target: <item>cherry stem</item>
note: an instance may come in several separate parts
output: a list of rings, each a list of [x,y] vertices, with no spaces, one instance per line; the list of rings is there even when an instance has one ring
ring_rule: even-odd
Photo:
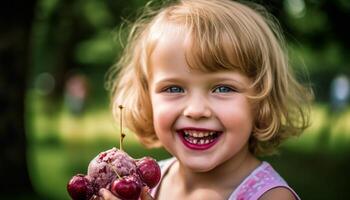
[[[108,163],[108,164],[112,169],[118,177],[120,180],[121,178],[121,177],[118,173],[114,167],[111,163]]]
[[[122,115],[123,111],[122,113],[123,106],[121,105],[119,105],[120,113],[120,135],[119,146],[120,150],[123,150],[123,146],[122,142],[123,144],[123,140],[125,136],[125,134],[123,132],[123,125],[122,121],[123,117]]]

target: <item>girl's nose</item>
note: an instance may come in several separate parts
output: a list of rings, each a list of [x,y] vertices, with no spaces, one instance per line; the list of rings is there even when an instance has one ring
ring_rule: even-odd
[[[210,118],[212,114],[212,112],[209,106],[207,101],[203,98],[195,97],[193,98],[192,98],[188,101],[186,106],[183,112],[184,116],[188,117],[189,118],[197,120],[199,119],[206,118]]]

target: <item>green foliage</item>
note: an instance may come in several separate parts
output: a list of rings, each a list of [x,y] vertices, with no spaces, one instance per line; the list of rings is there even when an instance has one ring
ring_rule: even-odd
[[[286,9],[288,16],[287,14],[286,20],[288,24],[296,29],[301,33],[299,34],[308,34],[318,32],[318,33],[324,31],[325,28],[327,28],[327,24],[330,23],[325,13],[321,10],[311,6],[303,5],[306,7],[301,8],[300,13],[295,13],[288,11],[288,6],[285,6],[285,11]],[[291,0],[287,0],[283,2],[288,2],[290,1],[293,6],[293,1]]]
[[[77,10],[83,14],[84,18],[88,21],[89,25],[93,27],[95,29],[101,29],[115,25],[114,22],[115,24],[113,17],[108,8],[108,6],[105,1],[91,0],[85,1],[87,0],[83,0],[77,5],[82,7]]]
[[[112,37],[112,33],[108,31],[103,31],[105,32],[101,32],[97,33],[97,35],[79,43],[76,48],[75,55],[75,59],[80,63],[84,65],[89,65],[93,66],[106,65],[111,64],[111,62],[115,57],[115,48],[111,45],[113,42]]]

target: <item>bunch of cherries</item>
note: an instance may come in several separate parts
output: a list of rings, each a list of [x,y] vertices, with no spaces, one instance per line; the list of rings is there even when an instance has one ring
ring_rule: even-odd
[[[110,190],[115,196],[124,200],[135,200],[139,199],[142,187],[147,186],[148,188],[152,188],[156,186],[160,180],[161,174],[159,166],[153,158],[149,157],[145,157],[135,161],[136,171],[130,170],[130,173],[123,176],[120,176],[117,172],[119,168],[113,169],[113,166],[108,166],[111,168],[102,170],[101,173],[105,173],[106,171],[111,169],[116,171],[114,176],[106,176],[104,180],[98,180],[102,176],[96,176],[94,177],[89,175],[79,174],[72,177],[67,186],[67,189],[69,194],[73,200],[87,200],[92,199],[93,195],[97,195],[99,190],[102,188],[106,188]]]
[[[161,176],[160,168],[156,160],[150,157],[144,157],[140,159],[134,159],[122,150],[122,141],[125,136],[121,129],[120,150],[115,148],[102,152],[91,161],[88,168],[88,175],[78,174],[71,178],[67,185],[67,190],[70,196],[74,200],[89,200],[97,196],[100,189],[105,188],[111,191],[114,195],[123,200],[137,200],[140,196],[142,187],[154,188],[159,183]],[[122,110],[122,106],[118,107]],[[122,128],[122,121],[121,126]]]

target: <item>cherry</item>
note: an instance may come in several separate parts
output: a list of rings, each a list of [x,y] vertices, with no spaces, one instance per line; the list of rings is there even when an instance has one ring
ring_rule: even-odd
[[[89,200],[92,196],[94,192],[94,191],[93,187],[91,183],[84,175],[85,174],[77,174],[71,178],[67,185],[67,189],[69,194],[72,198],[74,200]]]
[[[94,194],[94,192],[98,193],[101,188],[105,188],[111,191],[116,196],[124,200],[138,200],[140,196],[142,187],[145,186],[152,188],[156,186],[160,180],[161,175],[160,168],[155,160],[150,157],[145,157],[139,160],[135,160],[129,156],[126,152],[123,151],[122,144],[125,135],[122,130],[122,112],[123,106],[120,105],[120,149],[113,148],[109,150],[102,152],[92,160],[90,162],[88,168],[88,172],[86,176],[82,174],[78,174],[71,179],[67,185],[67,189],[69,194],[73,200],[89,200]]]
[[[143,157],[143,158],[138,161],[137,160],[136,166],[137,164],[137,171],[142,181],[150,188],[152,188],[156,186],[160,180],[161,176],[161,172],[160,168],[158,164],[153,158],[149,157]]]
[[[124,177],[114,180],[111,185],[110,191],[116,196],[122,199],[123,200],[135,200],[139,199],[141,192],[142,185],[138,177],[134,174],[132,175],[124,176]]]

